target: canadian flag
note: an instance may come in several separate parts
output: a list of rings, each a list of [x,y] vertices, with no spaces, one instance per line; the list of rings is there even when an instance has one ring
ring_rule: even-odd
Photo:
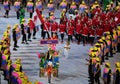
[[[37,13],[39,20],[40,18],[41,23],[45,23],[44,22],[43,18],[39,10],[37,9],[36,8],[36,13]]]
[[[39,14],[37,13],[39,10],[38,11],[34,11],[32,18],[33,22],[34,22],[35,26],[41,25],[42,22],[41,21],[39,18]],[[36,10],[37,10],[37,9],[36,8]],[[40,13],[40,12],[39,11],[39,13]]]
[[[50,30],[47,28],[46,23],[44,24],[45,21],[44,20],[41,13],[40,12],[37,8],[35,12],[35,16],[33,17],[35,21],[36,20],[36,16],[37,16],[37,21],[41,21],[37,23],[40,23],[40,26],[41,24],[44,24],[45,27],[47,28],[47,30]],[[51,36],[51,33],[48,31],[49,35]],[[38,20],[39,19],[39,20]],[[41,22],[41,23],[40,22]]]
[[[29,25],[31,30],[33,30],[35,28],[35,24],[34,24],[33,20],[30,20],[30,24]]]
[[[44,24],[44,25],[47,28],[47,30],[50,30],[47,28],[46,24],[44,24],[45,21],[44,20],[40,12],[38,9],[36,9],[37,16],[43,25]],[[49,32],[48,32],[49,33]],[[49,35],[50,35],[50,34]]]

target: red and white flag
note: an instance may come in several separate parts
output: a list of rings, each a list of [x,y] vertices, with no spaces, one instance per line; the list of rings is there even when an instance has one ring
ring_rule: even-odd
[[[38,16],[37,12],[35,10],[32,17],[33,23],[34,21],[35,26],[41,25],[42,22],[41,21]],[[39,11],[39,10],[38,9],[38,11]]]

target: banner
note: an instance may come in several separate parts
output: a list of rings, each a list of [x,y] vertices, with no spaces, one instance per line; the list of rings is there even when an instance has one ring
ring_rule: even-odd
[[[58,44],[58,40],[42,40],[41,39],[40,44]]]

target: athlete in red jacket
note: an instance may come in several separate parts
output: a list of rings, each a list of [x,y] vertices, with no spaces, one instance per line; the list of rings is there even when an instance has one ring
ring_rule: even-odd
[[[71,23],[72,26],[75,26],[75,22],[72,18],[72,16],[70,16],[70,20],[68,20],[68,25],[69,27]]]
[[[116,24],[114,19],[112,18],[111,17],[110,24],[110,32],[114,31],[112,30],[116,28]]]
[[[82,30],[83,26],[80,20],[78,20],[78,23],[77,21],[75,32],[76,30],[76,38],[78,41],[78,45],[80,42],[80,40],[82,36],[81,34],[83,30],[83,28]]]
[[[106,23],[104,25],[104,32],[110,31],[110,24],[106,19]]]
[[[78,14],[75,18],[75,24],[76,24],[79,22],[77,21],[82,19],[82,18],[80,14]]]
[[[50,23],[48,18],[47,18],[44,23],[43,25],[42,23],[43,31],[43,36],[42,34],[44,40],[46,36],[47,33],[49,39],[50,37],[48,32],[50,31]]]
[[[63,44],[64,34],[66,30],[66,25],[64,23],[60,23],[59,26],[59,31],[61,35],[61,40],[63,41],[61,41]]]
[[[87,25],[86,24],[85,22],[82,33],[83,39],[83,46],[85,46],[85,44],[88,38],[89,29]]]
[[[71,22],[67,28],[68,30],[68,41],[72,40],[71,41],[73,42],[72,35],[73,37],[74,27]]]
[[[65,15],[61,21],[60,19],[60,25],[62,22],[65,26],[65,31],[67,35],[67,28],[66,30],[68,20],[66,16]]]
[[[58,23],[56,21],[52,21],[54,22],[51,24],[51,33],[52,37],[54,32],[58,38],[57,32],[58,30]]]
[[[102,29],[99,25],[96,29],[96,31],[97,39],[101,39],[100,38],[103,34],[103,27]]]

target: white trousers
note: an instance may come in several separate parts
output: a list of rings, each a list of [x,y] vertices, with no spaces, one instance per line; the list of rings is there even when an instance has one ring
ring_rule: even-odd
[[[68,50],[65,49],[64,52],[65,58],[68,58],[68,52],[69,54]]]

